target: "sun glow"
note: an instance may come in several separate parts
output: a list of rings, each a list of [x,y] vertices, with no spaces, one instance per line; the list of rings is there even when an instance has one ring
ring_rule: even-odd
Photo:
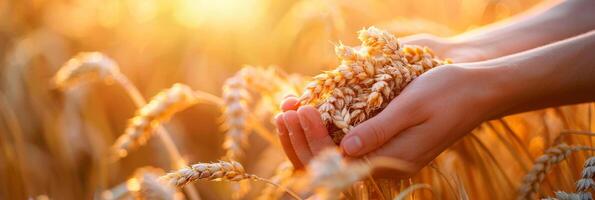
[[[218,0],[214,1],[204,0],[180,0],[177,5],[175,15],[176,20],[181,24],[188,27],[209,26],[225,26],[230,27],[230,25],[246,25],[255,22],[260,13],[259,9],[263,7],[260,0]]]

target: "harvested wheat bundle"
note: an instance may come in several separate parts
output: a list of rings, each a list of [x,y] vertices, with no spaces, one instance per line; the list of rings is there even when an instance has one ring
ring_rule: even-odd
[[[335,142],[339,143],[343,136],[354,126],[378,113],[382,109],[409,83],[415,78],[425,72],[440,65],[450,63],[450,61],[438,59],[430,49],[416,46],[402,46],[394,35],[370,26],[370,28],[359,31],[359,38],[362,43],[359,48],[338,45],[335,50],[341,64],[335,69],[316,76],[313,81],[306,86],[305,91],[299,99],[302,105],[311,104],[318,108],[322,118]]]
[[[66,62],[59,70],[53,80],[56,86],[63,89],[73,86],[82,81],[101,80],[109,82],[112,81],[115,75],[120,73],[117,63],[103,54],[98,52],[81,52]]]
[[[563,143],[556,146],[550,148],[546,150],[545,154],[538,158],[535,162],[532,168],[524,178],[518,194],[516,198],[520,200],[527,199],[535,199],[536,195],[535,193],[539,191],[541,183],[545,177],[548,170],[554,165],[560,162],[565,160],[572,152],[590,150],[595,150],[595,148],[587,146],[569,146]]]
[[[356,182],[364,178],[371,173],[372,167],[366,163],[356,162],[349,163],[345,161],[340,152],[336,148],[331,148],[323,151],[310,162],[308,166],[308,184],[311,189],[315,190],[317,198],[324,199],[339,199],[340,195],[342,191]]]
[[[232,77],[226,80],[223,86],[223,100],[225,105],[223,107],[224,122],[223,127],[227,130],[223,147],[226,152],[226,158],[230,160],[237,160],[243,157],[244,153],[243,149],[247,144],[247,138],[250,132],[249,116],[252,112],[250,104],[252,104],[255,98],[259,98],[276,93],[282,86],[287,84],[282,78],[277,70],[271,67],[267,68],[261,68],[249,66],[245,66]]]
[[[198,99],[195,95],[194,91],[189,87],[185,85],[177,83],[172,86],[172,87],[161,92],[151,99],[150,102],[138,110],[136,114],[129,122],[124,134],[119,137],[113,146],[113,149],[117,156],[121,157],[125,157],[129,150],[136,148],[146,143],[146,142],[152,135],[154,131],[162,122],[170,119],[174,114],[187,108],[197,103]]]

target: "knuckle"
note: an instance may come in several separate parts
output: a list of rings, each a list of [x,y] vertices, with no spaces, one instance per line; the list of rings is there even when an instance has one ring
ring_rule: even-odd
[[[372,142],[371,144],[376,146],[379,145],[383,144],[388,138],[388,134],[386,130],[383,126],[376,124],[371,124],[369,127],[372,136]]]

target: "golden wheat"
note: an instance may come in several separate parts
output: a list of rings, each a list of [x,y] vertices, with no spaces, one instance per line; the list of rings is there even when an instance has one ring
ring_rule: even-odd
[[[334,49],[341,64],[335,69],[316,76],[306,87],[304,92],[299,99],[302,105],[309,104],[316,106],[320,112],[323,121],[329,130],[335,142],[339,143],[342,138],[352,127],[373,116],[388,104],[412,80],[426,71],[440,65],[451,62],[439,60],[430,49],[416,46],[410,46],[402,47],[395,36],[387,32],[373,27],[361,30],[358,37],[362,44],[359,48],[350,47],[340,44]]]
[[[128,189],[133,195],[135,199],[142,200],[170,200],[181,199],[181,194],[178,194],[175,188],[170,185],[166,184],[162,182],[158,179],[161,174],[163,174],[163,170],[152,168],[141,168],[138,170],[136,170],[134,177],[128,180],[126,183]]]
[[[254,175],[246,173],[243,166],[239,163],[234,161],[221,161],[214,163],[199,163],[162,176],[160,179],[165,181],[174,186],[181,187],[189,183],[197,180],[218,181],[239,181],[249,179],[253,179],[257,180],[259,178]]]
[[[322,199],[338,199],[342,191],[356,182],[366,177],[371,172],[372,168],[370,165],[364,163],[356,162],[349,163],[345,161],[340,152],[335,148],[330,148],[325,150],[318,155],[309,163],[307,168],[308,172],[308,178],[309,188],[316,191],[316,197]]]
[[[65,63],[56,74],[53,80],[55,85],[61,88],[65,89],[83,81],[87,81],[87,82],[95,80],[112,81],[115,74],[120,74],[119,69],[115,61],[114,61],[100,52],[81,52],[76,55]]]
[[[595,148],[587,146],[569,146],[563,143],[556,146],[550,148],[546,150],[545,154],[538,158],[535,162],[532,168],[524,178],[518,194],[516,198],[520,200],[527,199],[535,199],[536,195],[535,193],[539,191],[541,183],[545,177],[548,170],[554,165],[566,159],[572,152],[579,151],[590,150],[594,150]]]
[[[197,180],[216,181],[227,181],[236,182],[244,180],[251,180],[260,181],[284,189],[289,194],[296,199],[301,199],[298,195],[284,187],[265,179],[252,174],[246,173],[244,167],[239,162],[233,161],[220,161],[215,163],[201,163],[195,164],[189,167],[183,168],[160,177],[159,179],[177,187],[181,187],[189,183]]]
[[[595,186],[593,179],[595,176],[595,157],[591,157],[585,161],[582,173],[581,174],[581,179],[578,180],[576,184],[576,191],[580,194],[584,193],[585,194],[590,194],[590,192]]]
[[[198,102],[198,99],[190,87],[182,84],[174,84],[172,87],[161,92],[151,99],[149,103],[139,109],[136,114],[128,123],[125,133],[118,138],[112,148],[118,157],[125,157],[129,150],[136,148],[146,143],[146,142],[152,135],[154,131],[162,122],[170,119],[174,114],[191,106]]]
[[[283,80],[279,72],[272,67],[266,68],[262,68],[249,66],[245,66],[233,76],[225,81],[222,94],[224,103],[223,109],[224,121],[223,127],[227,130],[225,136],[223,147],[226,153],[226,158],[232,160],[238,160],[242,158],[245,153],[243,149],[247,144],[247,139],[252,128],[256,128],[249,121],[255,110],[251,109],[257,98],[266,98],[271,95],[277,94],[283,88],[290,84],[285,80]],[[262,137],[269,137],[267,134]]]

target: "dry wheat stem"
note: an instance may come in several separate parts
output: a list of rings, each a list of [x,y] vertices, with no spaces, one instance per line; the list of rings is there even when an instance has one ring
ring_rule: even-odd
[[[56,85],[61,88],[66,89],[77,84],[83,80],[90,81],[94,79],[99,79],[109,83],[114,80],[123,88],[139,109],[147,103],[144,98],[138,90],[127,77],[120,73],[119,69],[115,61],[104,55],[98,52],[84,52],[78,54],[66,62],[64,66],[60,68],[53,80]],[[181,157],[177,148],[167,132],[163,127],[158,126],[158,133],[165,148],[172,161],[174,167],[183,166],[186,164],[184,160]],[[200,199],[200,197],[194,188],[185,188],[191,199]]]
[[[281,185],[285,186],[291,184],[292,180],[293,179],[291,179],[294,173],[294,168],[292,164],[288,161],[284,161],[278,166],[273,177],[269,178],[270,181],[278,185]],[[261,193],[258,197],[257,199],[261,200],[278,199],[280,195],[279,189],[271,185],[270,185],[263,189]]]
[[[566,144],[560,144],[546,150],[545,154],[539,157],[535,162],[532,168],[529,172],[524,178],[522,184],[519,189],[519,192],[516,198],[520,200],[525,199],[535,199],[536,195],[535,193],[539,191],[541,183],[545,177],[548,170],[554,165],[560,162],[565,160],[572,152],[579,151],[590,150],[594,150],[594,147],[584,146],[569,146]]]
[[[193,166],[183,168],[160,177],[161,180],[180,188],[186,184],[199,180],[214,181],[230,181],[235,182],[245,180],[254,180],[263,182],[282,188],[289,194],[296,199],[302,199],[297,195],[288,189],[270,181],[252,174],[246,173],[243,166],[239,162],[233,161],[221,161],[214,163],[200,163],[192,165]]]
[[[398,196],[395,197],[394,200],[405,200],[407,196],[407,195],[412,194],[415,190],[422,189],[427,189],[433,192],[434,192],[429,184],[414,184],[401,191]]]
[[[340,61],[340,65],[335,69],[323,73],[314,77],[312,81],[307,85],[304,92],[299,98],[301,105],[311,104],[318,108],[324,122],[336,143],[354,126],[373,116],[382,109],[409,83],[424,72],[442,64],[451,62],[437,59],[430,49],[416,46],[401,46],[394,35],[371,26],[370,28],[361,30],[358,37],[362,43],[359,48],[349,47],[341,44],[336,47],[335,51]]]

